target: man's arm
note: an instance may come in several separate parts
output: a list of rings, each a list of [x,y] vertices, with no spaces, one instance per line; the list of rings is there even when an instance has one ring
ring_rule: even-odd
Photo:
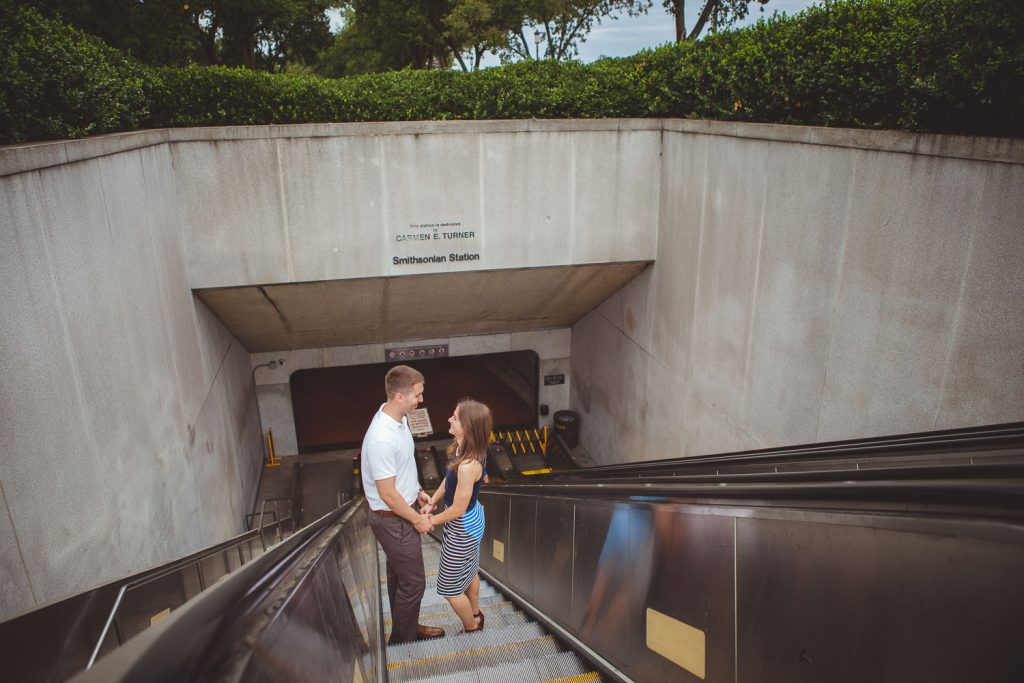
[[[427,518],[417,513],[404,499],[397,491],[395,483],[397,478],[393,476],[384,479],[376,480],[377,491],[381,498],[392,512],[412,523],[418,532],[425,533],[433,530],[433,526]]]

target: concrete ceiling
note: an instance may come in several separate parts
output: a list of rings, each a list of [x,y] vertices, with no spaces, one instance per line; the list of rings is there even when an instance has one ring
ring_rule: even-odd
[[[195,290],[197,294],[251,353],[470,335],[514,332],[571,325],[639,274],[649,264],[645,261],[601,264],[433,274]]]

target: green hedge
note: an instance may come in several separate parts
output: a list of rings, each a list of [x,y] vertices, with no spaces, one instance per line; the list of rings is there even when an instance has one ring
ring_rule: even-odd
[[[5,0],[0,0],[0,144],[34,140],[76,138],[100,133],[137,129],[148,119],[146,79],[149,75],[147,70],[100,40],[58,22],[47,20],[34,11]]]
[[[1015,0],[825,0],[825,4],[788,18],[774,16],[746,29],[722,32],[693,44],[666,47],[621,59],[606,59],[593,63],[523,62],[470,74],[453,71],[403,71],[337,79],[282,75],[217,67],[146,69],[89,37],[23,9],[14,9],[14,27],[0,29],[0,142],[85,135],[107,131],[151,127],[349,121],[540,118],[677,117],[1011,136],[1021,135],[1018,113],[1024,110],[1024,17]]]

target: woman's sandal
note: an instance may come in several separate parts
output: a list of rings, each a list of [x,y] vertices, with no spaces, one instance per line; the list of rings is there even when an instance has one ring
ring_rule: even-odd
[[[474,618],[478,621],[478,626],[477,630],[482,630],[484,626],[485,618],[482,610],[473,614]]]
[[[472,629],[468,629],[468,630],[463,627],[458,633],[458,635],[474,633],[482,630],[482,626],[478,624],[477,628]]]

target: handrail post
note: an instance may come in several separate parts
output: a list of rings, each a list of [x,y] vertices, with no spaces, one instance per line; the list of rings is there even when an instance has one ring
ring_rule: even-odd
[[[260,539],[263,552],[266,552],[267,548],[263,533],[263,523],[265,511],[267,501],[268,500],[264,499],[261,506],[260,516],[259,520],[258,531]]]
[[[117,611],[127,590],[127,584],[120,587],[120,589],[103,628],[95,647],[84,670],[89,670],[95,662],[106,638],[109,630],[114,620]]]

